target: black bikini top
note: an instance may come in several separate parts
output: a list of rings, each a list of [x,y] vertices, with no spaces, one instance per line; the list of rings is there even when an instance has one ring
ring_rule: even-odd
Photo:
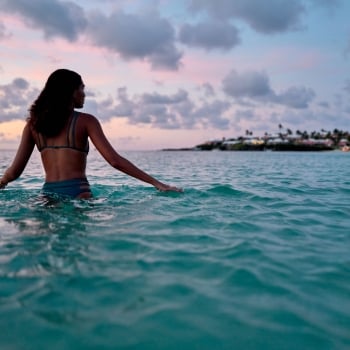
[[[73,116],[71,119],[70,124],[67,129],[67,136],[66,134],[67,144],[65,145],[49,145],[47,144],[47,140],[45,136],[39,133],[38,136],[38,145],[37,145],[39,152],[41,152],[45,149],[60,149],[64,148],[73,149],[87,154],[89,151],[89,144],[87,140],[85,148],[80,148],[76,146],[76,139],[75,135],[76,123],[79,116],[78,112],[74,111]]]

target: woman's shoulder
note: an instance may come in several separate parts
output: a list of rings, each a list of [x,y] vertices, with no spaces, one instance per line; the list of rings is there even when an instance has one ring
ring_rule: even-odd
[[[89,113],[76,111],[75,112],[79,117],[80,118],[90,119],[91,118],[97,119],[94,115]]]
[[[27,133],[33,136],[36,135],[37,135],[37,131],[36,131],[32,121],[29,117],[26,121],[23,131],[26,133]]]
[[[80,120],[86,123],[99,123],[98,119],[93,115],[88,113],[82,112],[77,112]]]

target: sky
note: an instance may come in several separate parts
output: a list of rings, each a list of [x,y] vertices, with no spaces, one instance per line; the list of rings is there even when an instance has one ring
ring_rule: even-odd
[[[237,137],[245,134],[248,129],[255,136],[278,132],[280,125],[293,131],[350,130],[350,0],[91,0],[0,0],[0,148],[16,148],[31,105],[44,86],[49,75],[56,69],[66,68],[79,72],[85,84],[87,96],[83,112],[95,115],[100,121],[106,134],[117,150],[154,150],[168,148],[191,147],[209,140]]]

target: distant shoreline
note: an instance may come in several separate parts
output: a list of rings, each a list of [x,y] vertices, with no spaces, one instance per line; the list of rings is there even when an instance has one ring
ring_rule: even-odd
[[[247,130],[246,135],[235,138],[208,141],[190,148],[166,148],[162,151],[209,151],[213,150],[228,151],[287,151],[296,152],[331,151],[338,150],[350,152],[350,132],[337,129],[330,131],[323,130],[319,132],[314,131],[309,134],[306,130],[302,132],[298,130],[295,134],[289,129],[284,130],[282,125],[279,124],[280,132],[273,134],[266,133],[261,137],[253,137],[251,131]]]
[[[292,152],[323,152],[327,151],[331,152],[336,151],[341,151],[341,149],[327,148],[314,147],[304,148],[293,148],[291,147],[287,149],[278,148],[274,149],[264,148],[266,149],[251,148],[247,148],[234,150],[230,150],[210,149],[199,149],[195,147],[191,148],[167,148],[161,149],[161,151],[166,152],[206,152],[216,151],[239,152]]]

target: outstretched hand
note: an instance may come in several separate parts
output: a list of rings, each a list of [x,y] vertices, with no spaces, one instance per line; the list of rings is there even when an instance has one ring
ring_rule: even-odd
[[[0,189],[4,189],[6,187],[7,183],[5,183],[0,180]]]
[[[165,192],[171,191],[174,192],[183,192],[183,189],[174,186],[166,185],[168,184],[158,183],[158,184],[154,186],[160,191]]]

